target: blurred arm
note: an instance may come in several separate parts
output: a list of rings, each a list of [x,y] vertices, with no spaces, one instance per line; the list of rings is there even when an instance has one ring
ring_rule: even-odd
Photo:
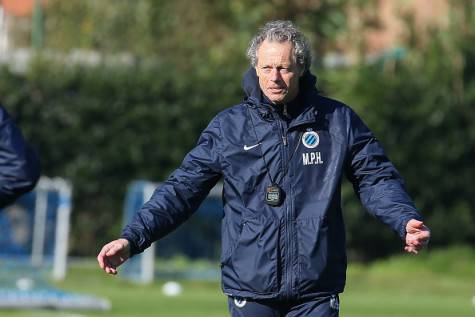
[[[25,141],[21,132],[16,126],[3,107],[0,105],[0,209],[11,203],[21,195],[33,189],[40,175],[40,166],[38,158]]]

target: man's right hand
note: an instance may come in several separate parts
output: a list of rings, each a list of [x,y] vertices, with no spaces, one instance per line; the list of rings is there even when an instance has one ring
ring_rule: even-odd
[[[123,238],[121,238],[104,245],[97,257],[99,265],[106,273],[116,275],[117,273],[117,267],[126,261],[130,256],[130,244],[128,240]]]

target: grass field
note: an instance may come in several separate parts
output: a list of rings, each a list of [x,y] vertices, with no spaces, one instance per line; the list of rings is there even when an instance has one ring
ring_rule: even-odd
[[[409,316],[426,317],[475,317],[475,304],[471,301],[475,294],[475,250],[467,248],[455,248],[450,250],[426,252],[417,257],[405,255],[374,263],[370,265],[353,264],[349,267],[347,289],[341,296],[341,317],[405,317]],[[165,297],[160,290],[164,281],[159,281],[149,286],[136,286],[117,277],[107,276],[92,263],[87,265],[73,266],[70,270],[67,280],[58,284],[61,289],[91,294],[111,299],[113,309],[108,312],[87,312],[81,311],[71,312],[49,311],[0,311],[0,317],[47,317],[128,316],[206,317],[227,316],[226,300],[220,290],[218,282],[182,282],[184,290],[182,294],[176,297]]]

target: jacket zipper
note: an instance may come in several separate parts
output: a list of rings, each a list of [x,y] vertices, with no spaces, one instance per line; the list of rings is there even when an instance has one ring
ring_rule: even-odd
[[[282,138],[284,146],[286,146],[288,145],[287,138],[287,134],[285,130],[286,129],[283,129],[281,121],[279,119],[279,124],[281,127]],[[286,118],[288,115],[287,108],[287,104],[284,104],[283,109],[283,114]]]
[[[292,195],[292,182],[290,179],[288,189],[288,203],[287,205],[289,210],[288,215],[288,231],[289,231],[288,235],[289,237],[288,241],[289,245],[289,256],[290,268],[292,268],[294,260],[290,261],[290,259],[295,259],[293,246],[294,246],[292,237],[294,234],[294,207]],[[289,268],[289,273],[290,277],[289,282],[289,297],[292,296],[293,292],[294,277],[298,279],[297,273],[293,270]],[[289,160],[288,164],[289,164],[288,168],[291,169],[291,163]],[[291,175],[291,171],[287,174]],[[297,142],[301,142],[298,139]],[[296,275],[292,275],[293,272]]]
[[[290,204],[291,204],[288,197],[284,202],[285,206],[285,225],[284,229],[285,231],[284,235],[285,235],[286,250],[284,258],[284,265],[285,271],[283,275],[284,296],[289,299],[292,295],[292,274],[291,270],[292,248],[292,241],[291,237],[292,227],[292,212]],[[291,163],[287,161],[287,148],[288,142],[286,128],[285,130],[284,125],[282,119],[277,116],[277,120],[279,124],[279,128],[282,139],[282,142],[284,146],[282,149],[283,171],[290,167],[285,164],[286,161],[289,165]],[[282,187],[284,187],[285,173],[282,179]]]

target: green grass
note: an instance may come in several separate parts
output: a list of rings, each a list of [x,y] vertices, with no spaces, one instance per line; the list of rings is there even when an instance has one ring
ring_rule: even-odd
[[[353,264],[349,267],[347,288],[342,297],[341,316],[357,317],[363,316],[367,317],[378,316],[396,317],[410,316],[453,317],[475,316],[475,307],[472,303],[472,299],[475,295],[475,250],[461,247],[444,250],[425,252],[416,257],[409,255],[399,256],[367,266]]]
[[[404,317],[409,316],[426,317],[470,317],[475,316],[475,306],[471,302],[475,292],[475,250],[467,248],[453,248],[449,250],[426,252],[417,257],[406,255],[396,257],[368,265],[352,264],[348,271],[347,289],[341,296],[341,317]],[[161,292],[162,280],[148,286],[137,286],[121,279],[104,274],[92,264],[71,267],[67,280],[58,284],[61,289],[91,294],[111,299],[113,309],[108,312],[78,312],[40,311],[36,310],[26,311],[0,311],[0,317],[54,317],[131,316],[204,317],[227,316],[226,299],[220,290],[218,282],[182,282],[185,291],[178,297],[165,297]]]

